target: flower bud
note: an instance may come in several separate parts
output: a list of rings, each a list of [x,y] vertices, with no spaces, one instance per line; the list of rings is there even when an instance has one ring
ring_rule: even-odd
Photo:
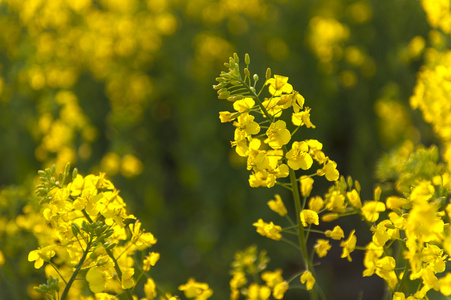
[[[271,77],[271,69],[269,68],[267,68],[265,76],[266,80],[269,80]]]
[[[248,53],[246,53],[245,56],[245,61],[246,65],[249,65],[250,63],[250,57]]]
[[[256,74],[254,74],[253,77],[254,82],[257,82],[259,80],[259,76]]]

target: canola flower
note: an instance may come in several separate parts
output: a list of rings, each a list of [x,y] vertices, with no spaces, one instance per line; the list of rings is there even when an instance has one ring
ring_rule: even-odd
[[[305,100],[293,87],[285,76],[273,75],[268,68],[265,83],[257,90],[258,75],[251,76],[249,69],[250,57],[246,54],[242,78],[238,55],[234,54],[225,65],[230,69],[217,78],[218,84],[214,86],[218,93],[218,98],[232,102],[235,111],[220,112],[220,122],[233,122],[235,129],[234,139],[231,143],[238,155],[246,157],[250,186],[271,188],[276,185],[286,188],[293,193],[296,219],[292,221],[280,195],[268,202],[269,208],[288,221],[289,226],[285,227],[260,219],[253,224],[259,234],[274,240],[288,243],[300,251],[305,269],[288,280],[278,279],[279,288],[273,283],[267,281],[265,286],[250,279],[257,272],[255,266],[250,270],[234,267],[232,273],[233,277],[230,283],[232,299],[238,299],[241,294],[251,299],[268,299],[271,294],[277,299],[289,289],[293,278],[298,278],[313,299],[326,299],[315,276],[314,261],[306,245],[307,239],[313,233],[325,236],[316,240],[312,250],[319,258],[326,256],[331,248],[330,239],[340,241],[341,257],[352,262],[354,250],[365,251],[363,277],[375,275],[385,280],[391,299],[426,299],[428,292],[433,289],[447,296],[451,294],[451,275],[445,271],[451,251],[451,241],[448,223],[450,218],[449,192],[451,187],[450,170],[439,162],[439,156],[436,148],[425,149],[421,148],[416,149],[408,144],[392,158],[382,160],[383,174],[396,175],[394,182],[395,190],[386,195],[380,186],[375,186],[373,200],[361,200],[361,184],[349,177],[345,180],[338,172],[336,163],[324,154],[321,143],[316,140],[295,141],[295,134],[301,126],[315,128],[310,118],[311,110],[305,104]],[[330,222],[349,215],[359,215],[372,234],[372,241],[365,246],[358,246],[357,227],[346,234],[339,225],[323,231],[314,228],[322,222]],[[323,176],[333,184],[324,196],[311,196],[316,176]],[[287,233],[298,236],[297,243],[288,238]],[[317,170],[308,174],[296,175],[313,168]],[[238,265],[245,265],[243,261],[236,259]]]
[[[287,218],[292,226],[283,229],[280,225],[260,219],[253,224],[259,234],[274,240],[286,242],[300,250],[306,274],[302,279],[311,295],[312,299],[317,299],[319,289],[315,288],[314,270],[307,246],[308,231],[312,225],[319,225],[319,211],[325,206],[312,205],[312,209],[301,209],[307,202],[306,198],[312,190],[315,176],[323,176],[329,181],[334,182],[339,179],[337,164],[323,153],[321,142],[311,139],[300,141],[294,140],[294,134],[302,127],[315,129],[310,116],[311,109],[305,105],[305,99],[288,81],[288,77],[280,75],[271,76],[271,69],[267,70],[264,84],[257,91],[258,74],[252,76],[249,70],[250,58],[246,53],[245,59],[244,78],[241,74],[238,55],[234,54],[225,65],[230,70],[221,73],[214,88],[218,94],[218,98],[232,102],[234,111],[223,111],[219,113],[219,118],[222,123],[231,122],[235,128],[234,139],[231,143],[238,155],[247,158],[247,169],[252,172],[249,176],[249,186],[254,187],[264,187],[271,188],[278,184],[292,191],[296,212],[296,222],[294,223],[287,214],[287,210],[280,195],[276,195],[274,200],[268,201],[268,206],[280,216]],[[279,280],[278,285],[269,285],[264,286],[244,280],[241,272],[234,275],[233,282],[231,286],[232,298],[238,298],[241,292],[251,299],[267,299],[272,292],[274,298],[280,299],[289,287],[289,281]],[[298,243],[284,237],[284,231],[298,236]],[[308,171],[317,168],[308,175],[297,176],[296,171]],[[327,207],[333,212],[335,205],[332,201],[328,201]],[[320,252],[323,257],[327,251],[327,246],[323,246]],[[245,284],[249,284],[247,291],[238,289]],[[295,276],[301,278],[302,272]],[[291,122],[287,122],[286,113]],[[304,198],[301,202],[301,193]]]
[[[163,293],[156,285],[149,272],[161,257],[158,252],[148,252],[149,248],[156,244],[157,240],[152,233],[146,231],[135,217],[127,212],[126,205],[111,181],[105,178],[105,174],[82,176],[74,169],[71,180],[69,175],[70,165],[67,164],[64,172],[57,175],[55,167],[39,172],[41,182],[36,189],[43,219],[49,230],[45,239],[41,240],[41,247],[29,253],[28,258],[37,270],[45,264],[52,267],[58,277],[49,276],[47,283],[36,287],[37,291],[43,293],[50,299],[111,299],[121,294],[127,299],[134,299],[133,291],[140,278],[147,278],[144,287],[145,299],[155,299],[159,294],[161,299],[176,299]],[[179,290],[184,292],[187,298],[208,299],[213,293],[206,283],[198,283],[193,279],[189,279],[187,283],[180,286]],[[93,296],[83,296],[80,290],[83,286],[75,287],[74,282],[83,278]]]

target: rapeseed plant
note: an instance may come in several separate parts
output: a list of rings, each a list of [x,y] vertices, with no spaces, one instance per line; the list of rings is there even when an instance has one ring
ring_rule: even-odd
[[[322,234],[327,238],[341,241],[342,257],[352,262],[352,253],[357,249],[365,252],[363,277],[377,275],[386,282],[387,296],[393,299],[427,299],[428,291],[435,290],[446,296],[451,294],[451,273],[445,272],[451,249],[451,244],[449,224],[451,208],[449,203],[450,179],[449,167],[440,163],[437,148],[424,149],[420,146],[416,149],[407,143],[389,157],[384,158],[379,165],[380,178],[386,187],[389,179],[393,180],[394,191],[376,186],[372,200],[361,201],[360,184],[349,177],[345,180],[338,172],[336,163],[324,154],[320,141],[310,139],[301,141],[295,140],[295,134],[301,126],[315,128],[310,118],[310,108],[305,105],[305,99],[293,87],[285,76],[277,75],[271,76],[271,69],[267,70],[264,83],[257,88],[258,74],[251,75],[249,68],[250,58],[245,54],[245,68],[241,71],[238,54],[234,54],[225,65],[229,71],[221,73],[214,88],[218,93],[218,97],[233,103],[234,112],[220,112],[220,122],[233,122],[235,129],[234,139],[231,143],[238,155],[247,158],[247,169],[252,172],[249,176],[250,187],[271,187],[278,185],[292,192],[294,203],[296,219],[292,220],[279,194],[268,203],[269,208],[286,219],[289,226],[285,227],[260,219],[253,224],[260,235],[289,244],[300,251],[304,269],[285,282],[281,277],[282,271],[277,271],[280,286],[267,282],[263,286],[255,275],[255,267],[249,272],[234,268],[231,285],[232,299],[239,299],[241,294],[249,299],[268,299],[271,294],[277,300],[291,287],[293,278],[298,278],[310,295],[310,299],[326,298],[315,273],[316,258],[310,253],[316,253],[319,258],[325,257],[332,246],[327,239],[318,239],[310,252],[307,243],[310,233]],[[363,228],[356,225],[347,236],[339,225],[324,231],[315,229],[321,222],[328,222],[350,215],[358,215],[372,235],[372,241],[363,247],[357,244],[356,230]],[[315,176],[323,176],[333,184],[324,196],[311,196]],[[447,134],[446,125],[439,125],[444,118],[434,118],[434,123]],[[424,101],[419,91],[412,100],[414,104]],[[299,175],[295,172],[311,170],[315,163],[316,172]],[[288,239],[289,234],[298,236],[298,242]],[[287,124],[283,117],[291,118],[291,124]],[[429,79],[420,73],[420,78]],[[449,113],[448,106],[444,111]],[[265,265],[259,270],[264,271]]]
[[[145,299],[154,299],[159,295],[161,299],[176,299],[160,290],[150,275],[150,271],[160,258],[159,252],[148,252],[148,249],[157,243],[157,239],[151,233],[144,230],[139,220],[127,212],[126,205],[111,181],[105,178],[105,174],[81,176],[75,168],[70,179],[70,166],[68,163],[63,173],[56,174],[56,167],[39,172],[41,182],[35,190],[39,200],[41,216],[41,225],[47,228],[45,238],[41,239],[39,248],[29,253],[28,260],[38,269],[47,264],[52,269],[45,268],[48,275],[48,282],[35,288],[39,292],[44,293],[48,299],[112,299],[120,296],[126,299],[134,299],[133,293],[139,279],[147,279],[144,287]],[[179,290],[184,292],[187,298],[208,299],[213,293],[206,283],[198,283],[192,278],[185,284],[180,286]],[[83,290],[83,284],[74,286],[75,281],[81,282],[80,279],[87,283],[90,292]],[[37,236],[43,231],[41,227],[35,227]]]

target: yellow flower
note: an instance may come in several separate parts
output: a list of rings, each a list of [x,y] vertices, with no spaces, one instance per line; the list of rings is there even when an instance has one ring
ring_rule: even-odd
[[[233,276],[229,283],[231,290],[235,290],[238,289],[247,283],[247,279],[245,273],[243,272],[235,272],[233,275]]]
[[[385,205],[383,202],[375,201],[369,201],[364,204],[362,208],[361,207],[362,214],[366,220],[370,222],[374,222],[378,220],[379,216],[379,213],[385,211]]]
[[[293,142],[292,147],[293,148],[286,153],[287,162],[288,166],[294,170],[299,170],[300,168],[304,170],[308,170],[312,165],[313,164],[313,160],[309,153],[308,152],[309,150],[308,145],[306,142],[302,141],[303,142]]]
[[[31,251],[28,256],[28,261],[35,261],[34,266],[37,269],[41,268],[45,260],[45,262],[49,262],[52,257],[56,254],[54,250],[53,249],[57,246],[55,245],[51,245],[35,250]]]
[[[283,217],[284,216],[287,214],[287,210],[280,196],[281,195],[276,194],[275,196],[275,200],[271,200],[267,203],[271,210],[272,210],[277,213],[281,216]]]
[[[355,208],[360,208],[362,205],[360,198],[360,196],[357,191],[358,190],[353,189],[352,191],[346,193],[346,195],[348,199],[352,206],[357,207]]]
[[[304,111],[301,111],[297,113],[293,113],[292,116],[292,121],[293,125],[297,126],[301,126],[305,125],[308,128],[316,128],[316,126],[312,124],[311,120],[310,119],[310,110],[312,110],[308,107],[305,107]]]
[[[377,246],[376,246],[374,242],[370,242],[366,247],[366,250],[363,263],[366,269],[364,270],[363,275],[365,277],[372,276],[376,270],[376,264],[378,260],[382,255],[384,251],[383,247]]]
[[[288,289],[289,285],[286,281],[284,281],[279,283],[274,287],[273,291],[273,295],[274,299],[283,299],[285,293]]]
[[[132,241],[135,246],[136,246],[137,250],[143,250],[154,245],[157,241],[157,240],[153,235],[152,233],[148,232],[144,232],[140,230],[142,224],[138,222],[134,224],[133,229],[133,236]]]
[[[345,200],[345,196],[338,191],[337,189],[326,195],[326,200],[327,202],[326,207],[329,211],[340,212],[344,211],[346,207]]]
[[[308,176],[304,175],[300,177],[300,187],[301,193],[303,197],[307,197],[310,195],[313,185],[314,181],[313,178],[312,178]]]
[[[447,273],[446,276],[443,277],[439,279],[440,292],[444,295],[447,296],[451,295],[451,273]]]
[[[306,284],[306,288],[307,290],[311,290],[313,287],[315,283],[315,279],[310,271],[305,271],[300,278],[301,283],[304,284],[304,283]]]
[[[329,159],[325,165],[324,165],[322,169],[320,169],[317,171],[318,175],[322,176],[325,175],[326,179],[329,181],[334,181],[338,180],[339,176],[339,173],[337,169],[336,170],[337,165],[334,161],[330,160]]]
[[[129,155],[125,155],[122,159],[121,166],[121,173],[124,177],[131,178],[136,176],[142,173],[143,169],[143,163],[135,156],[131,154],[127,154]]]
[[[144,286],[144,291],[145,295],[148,300],[152,300],[156,297],[157,293],[156,292],[156,287],[155,283],[152,278],[148,278],[146,283]]]
[[[372,239],[375,245],[378,246],[383,247],[387,241],[391,238],[391,237],[390,233],[394,230],[388,228],[387,225],[393,225],[391,221],[389,220],[382,220],[376,227],[371,228],[371,229],[374,233]]]
[[[98,293],[102,292],[105,288],[105,283],[106,283],[103,272],[98,269],[98,268],[94,267],[89,269],[86,275],[86,279],[88,283],[90,290],[94,293]]]
[[[249,287],[248,291],[247,300],[265,300],[269,298],[271,294],[271,291],[269,287],[265,286],[261,286],[255,283],[252,283]]]
[[[153,267],[159,259],[160,258],[160,254],[156,252],[150,252],[145,258],[143,262],[143,270],[145,271],[149,271],[152,265]]]
[[[395,196],[390,196],[386,198],[386,206],[387,208],[392,210],[399,209],[404,206],[408,203],[408,201],[407,199]]]
[[[265,236],[274,240],[280,240],[282,237],[280,233],[282,230],[281,226],[276,225],[272,222],[268,223],[265,222],[261,219],[259,219],[258,222],[253,223],[253,224],[257,229],[257,231],[260,235]]]
[[[321,216],[321,220],[324,222],[331,222],[339,218],[339,214],[335,213],[328,213],[326,214],[325,214]]]
[[[245,111],[250,109],[255,105],[255,101],[251,98],[243,98],[245,99],[238,100],[233,103],[233,106],[236,111],[241,112],[245,112]]]
[[[183,291],[186,297],[192,299],[190,298],[194,298],[197,300],[206,299],[210,297],[213,293],[213,292],[209,287],[207,283],[200,283],[195,281],[195,279],[191,278],[189,278],[187,283],[179,286],[178,289],[181,291]]]
[[[122,268],[122,280],[121,285],[123,289],[127,289],[131,288],[135,285],[135,281],[133,277],[134,271],[134,269],[132,268]]]
[[[352,230],[347,240],[342,242],[341,242],[340,246],[343,248],[343,252],[341,256],[343,258],[347,257],[348,261],[352,261],[352,257],[351,259],[350,254],[351,253],[354,251],[356,244],[356,238],[354,234],[356,230]]]
[[[393,296],[392,300],[405,300],[406,298],[404,293],[400,292],[395,292]]]
[[[326,256],[331,247],[328,240],[320,239],[318,239],[316,245],[315,243],[314,248],[316,252],[320,258]]]
[[[273,272],[271,271],[266,271],[263,273],[262,273],[261,277],[265,282],[268,287],[272,288],[276,286],[278,284],[282,282],[283,282],[282,271],[281,269],[278,269]]]
[[[343,238],[344,238],[344,233],[340,226],[336,225],[333,230],[326,230],[325,234],[326,236],[335,240],[339,240]]]
[[[278,149],[282,148],[282,146],[287,144],[291,139],[291,135],[290,131],[286,128],[286,124],[283,120],[279,120],[274,123],[271,124],[266,133],[268,137],[265,141],[270,147],[274,149]]]
[[[410,200],[412,201],[419,202],[423,202],[427,201],[431,198],[434,193],[434,186],[428,181],[421,181],[420,184],[415,187],[410,196]]]
[[[233,125],[238,128],[235,130],[240,130],[244,132],[246,137],[250,137],[252,135],[258,134],[260,131],[260,127],[258,123],[254,121],[255,117],[249,114],[243,114],[238,117],[236,122],[233,123]]]
[[[322,198],[320,196],[317,196],[310,198],[308,205],[309,209],[314,211],[318,213],[324,206],[324,202]]]
[[[230,122],[236,119],[237,115],[236,113],[232,113],[227,111],[222,111],[220,112],[219,113],[219,118],[222,124],[223,123]]]
[[[288,93],[286,94],[292,93],[293,89],[292,85],[288,83],[288,77],[278,75],[274,75],[274,78],[271,78],[267,80],[265,84],[269,84],[269,88],[268,89],[270,94],[274,96],[278,96],[282,94],[283,93]]]
[[[312,210],[305,209],[301,211],[300,215],[301,221],[304,227],[306,227],[310,224],[320,225],[319,224],[319,218],[318,213]]]

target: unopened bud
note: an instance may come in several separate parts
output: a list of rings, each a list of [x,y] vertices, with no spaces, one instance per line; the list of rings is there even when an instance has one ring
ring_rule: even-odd
[[[266,80],[269,80],[271,77],[271,69],[269,68],[267,68],[265,76]]]
[[[259,76],[256,74],[254,74],[253,77],[254,82],[257,82],[259,80]]]
[[[249,65],[250,63],[250,57],[248,53],[246,53],[245,56],[245,61],[246,65]]]

